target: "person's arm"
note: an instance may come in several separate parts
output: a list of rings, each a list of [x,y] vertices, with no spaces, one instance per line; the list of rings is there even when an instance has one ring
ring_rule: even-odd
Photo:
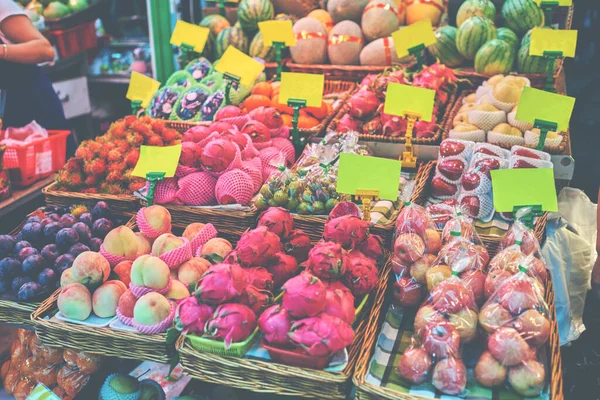
[[[13,15],[0,22],[0,32],[13,44],[8,44],[0,46],[0,59],[17,63],[26,64],[37,64],[39,63],[53,61],[55,56],[54,49],[47,39],[35,28],[28,17],[24,15]]]

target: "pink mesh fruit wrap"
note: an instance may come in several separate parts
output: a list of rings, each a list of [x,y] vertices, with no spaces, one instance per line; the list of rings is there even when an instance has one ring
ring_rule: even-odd
[[[274,147],[270,147],[260,151],[260,158],[262,163],[263,169],[262,171],[263,175],[263,181],[267,181],[270,176],[278,170],[279,164],[282,162],[280,161],[285,159],[285,155],[278,149]]]
[[[224,171],[218,172],[208,172],[213,176],[217,177],[221,176],[227,172],[232,170],[241,168],[242,164],[242,158],[241,153],[238,146],[236,146],[236,153],[234,158],[230,165]]]
[[[228,172],[220,177],[219,178],[216,185],[215,192],[218,204],[240,204],[244,205],[249,203],[254,193],[254,184],[251,177],[246,173],[239,169],[236,169]]]
[[[247,115],[241,115],[241,116],[225,118],[220,119],[219,122],[226,122],[231,124],[235,126],[240,130],[242,129],[245,124],[251,120],[249,116]]]
[[[175,269],[179,267],[183,263],[191,258],[192,258],[192,247],[190,241],[185,238],[181,238],[185,243],[181,246],[168,252],[161,255],[158,257],[162,260],[168,265],[170,269]]]
[[[290,129],[288,126],[284,125],[282,127],[270,130],[271,136],[273,138],[284,138],[288,139],[290,135]]]
[[[179,164],[177,167],[175,174],[175,177],[179,178],[183,177],[192,173],[199,172],[199,169],[191,167],[186,166]]]
[[[159,181],[156,186],[155,192],[155,196],[154,200],[156,204],[166,204],[174,202],[176,198],[178,188],[177,179],[175,178],[167,178],[162,181]],[[149,183],[147,183],[146,188],[148,191],[149,187]]]
[[[133,326],[133,318],[127,317],[121,313],[121,312],[118,307],[116,310],[116,314],[120,322],[121,322],[125,325],[129,326]]]
[[[260,143],[254,142],[253,141],[254,147],[260,151],[269,147],[272,147],[272,140],[270,140],[268,141]]]
[[[136,222],[141,232],[146,238],[151,239],[155,239],[163,233],[167,233],[171,231],[171,225],[166,231],[162,232],[152,227],[147,221],[143,212],[147,208],[145,207],[140,209],[137,213],[136,218]]]
[[[137,286],[130,282],[129,287],[129,288],[135,297],[139,299],[142,296],[149,293],[153,292],[157,292],[164,295],[169,292],[170,288],[171,290],[172,282],[170,278],[167,286],[163,289],[158,290],[143,286]]]
[[[201,206],[212,205],[216,203],[215,194],[215,189],[217,181],[217,178],[206,172],[198,172],[180,179],[178,183],[179,189],[176,194],[176,199],[180,201],[182,204],[196,206]]]
[[[289,167],[294,163],[295,159],[295,151],[294,147],[292,143],[289,139],[285,138],[274,138],[272,141],[274,147],[278,149],[284,153],[284,154]]]
[[[192,250],[192,254],[196,254],[198,248],[202,248],[203,245],[211,239],[216,238],[218,234],[218,232],[212,224],[208,223],[203,228],[190,242]]]
[[[263,183],[262,172],[261,170],[257,168],[252,164],[248,162],[243,162],[242,170],[250,176],[253,182],[253,190],[255,193],[259,190]]]
[[[140,324],[133,320],[133,326],[138,332],[149,335],[153,334],[157,334],[166,332],[167,330],[172,324],[174,320],[176,308],[174,303],[170,300],[171,309],[170,313],[166,319],[156,324],[152,325],[146,325]]]
[[[101,245],[100,250],[100,254],[109,262],[110,266],[114,268],[116,265],[123,261],[125,261],[130,260],[132,261],[136,258],[127,258],[123,256],[115,255],[109,253],[105,250],[103,245]]]
[[[244,161],[252,159],[259,156],[259,152],[254,145],[249,135],[245,134],[242,134],[246,141],[246,144],[244,148],[241,152],[242,161]]]
[[[262,171],[263,167],[263,164],[261,159],[258,156],[254,158],[246,161],[246,164],[255,168],[261,171]]]

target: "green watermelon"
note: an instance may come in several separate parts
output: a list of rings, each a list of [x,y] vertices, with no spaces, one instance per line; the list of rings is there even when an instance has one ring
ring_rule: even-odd
[[[497,35],[498,39],[502,40],[510,44],[515,51],[519,46],[519,40],[517,36],[513,31],[508,28],[504,27],[501,27],[497,29]]]
[[[213,61],[215,60],[214,54],[215,42],[217,36],[222,30],[231,26],[229,22],[226,18],[222,16],[217,14],[213,14],[205,17],[200,21],[199,26],[205,27],[209,29],[210,33],[204,48],[203,55]]]
[[[266,62],[273,62],[275,59],[275,48],[270,46],[265,46],[263,39],[262,34],[259,30],[256,34],[250,44],[249,50],[248,54],[252,57],[257,57],[262,59]]]
[[[544,14],[541,8],[532,0],[506,0],[501,11],[504,21],[504,25],[511,29],[518,35],[522,35],[532,28],[543,25],[544,21]]]
[[[219,59],[230,45],[245,53],[248,53],[248,39],[242,30],[238,28],[234,27],[230,27],[222,30],[217,36],[215,40],[215,44],[214,53],[216,59]]]
[[[520,46],[522,47],[529,44],[531,40],[531,38],[532,30],[530,30],[522,37]]]
[[[474,62],[475,72],[488,75],[506,74],[511,71],[514,63],[515,55],[515,49],[507,42],[500,39],[494,39],[487,42],[477,51]]]
[[[457,49],[466,59],[473,60],[480,47],[485,43],[497,37],[496,27],[492,21],[484,17],[474,16],[464,21],[457,31],[456,40]]]
[[[526,42],[519,50],[517,56],[517,71],[520,73],[526,74],[545,73],[549,60],[544,57],[539,56],[535,56],[529,55],[529,47],[530,43]]]
[[[263,21],[272,20],[274,16],[274,7],[270,0],[240,0],[238,7],[238,21],[244,31],[251,32],[256,32],[258,29],[258,23]]]
[[[467,19],[474,16],[486,17],[492,21],[495,21],[496,13],[496,9],[494,4],[489,0],[466,0],[460,7],[457,13],[456,20],[456,26],[459,27]]]
[[[428,47],[429,52],[435,57],[440,60],[440,62],[450,67],[455,67],[463,63],[465,60],[457,48],[456,43],[457,28],[447,25],[437,29],[435,32],[436,39],[436,43]]]

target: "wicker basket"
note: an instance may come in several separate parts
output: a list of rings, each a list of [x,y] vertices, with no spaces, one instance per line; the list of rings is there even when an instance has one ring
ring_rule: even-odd
[[[225,357],[197,352],[183,336],[179,338],[177,345],[184,371],[187,375],[200,380],[252,391],[256,392],[321,399],[345,399],[351,388],[350,378],[353,372],[358,355],[363,347],[363,337],[365,333],[367,319],[363,319],[357,326],[354,343],[348,348],[349,356],[349,363],[342,372],[333,372],[289,366],[261,360]],[[387,278],[391,270],[391,265],[389,261],[380,272],[379,284],[374,295],[368,297],[383,298],[387,284]],[[380,307],[383,302],[373,302],[373,307]],[[364,315],[381,312],[373,309],[370,313],[365,312]]]
[[[453,121],[462,105],[464,98],[474,91],[464,91],[457,99],[453,106],[450,109],[446,116],[442,137],[442,141],[449,138],[449,133],[453,126]],[[561,133],[563,140],[558,146],[552,147],[548,146],[544,148],[544,151],[550,154],[569,155],[568,144],[570,134],[568,129],[567,131]],[[510,150],[513,145],[507,144],[495,144],[501,147]],[[528,147],[535,148],[534,146],[523,145]]]
[[[370,362],[376,348],[380,330],[387,309],[384,305],[384,295],[375,299],[376,303],[380,301],[380,306],[373,308],[365,333],[364,343],[358,360],[353,382],[357,389],[356,398],[362,400],[378,400],[382,399],[397,400],[423,400],[423,397],[412,395],[373,385],[365,381],[369,370]],[[550,383],[549,387],[550,399],[555,400],[564,400],[562,372],[562,363],[554,300],[554,291],[551,278],[549,279],[546,287],[545,300],[548,305],[551,315],[551,326],[548,344],[550,361]]]
[[[416,204],[424,205],[431,194],[431,181],[434,175],[437,163],[437,161],[431,161],[427,164],[431,165],[427,168],[429,175],[424,190],[420,191],[420,196],[415,201]],[[499,236],[481,234],[479,235],[491,258],[499,251],[499,247],[503,237]],[[544,213],[541,217],[537,218],[537,219],[534,229],[535,236],[541,245],[545,236],[545,231],[548,213]]]
[[[108,203],[112,212],[118,215],[125,215],[129,216],[135,214],[139,208],[139,199],[132,195],[89,194],[85,193],[61,191],[56,189],[57,184],[54,183],[42,189],[46,204],[53,206],[72,206],[81,204],[89,206],[92,206],[99,201],[104,201]]]
[[[365,77],[370,74],[381,74],[388,66],[351,66],[341,65],[319,64],[298,64],[290,62],[285,65],[292,72],[318,74],[324,75],[326,79],[354,82],[360,82]]]

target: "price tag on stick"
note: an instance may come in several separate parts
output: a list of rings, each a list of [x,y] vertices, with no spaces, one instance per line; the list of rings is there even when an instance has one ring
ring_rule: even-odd
[[[373,200],[380,199],[395,201],[398,199],[398,189],[400,178],[400,174],[402,163],[398,160],[358,155],[346,153],[342,153],[339,160],[337,188],[337,192],[356,196],[362,200],[363,204],[363,216],[365,220],[370,221],[370,205]]]
[[[181,153],[182,146],[180,144],[173,146],[166,146],[162,147],[154,146],[141,146],[139,159],[132,173],[133,176],[142,177],[149,181],[150,185],[147,195],[147,199],[148,205],[152,205],[154,200],[154,194],[157,182],[166,178],[173,177],[176,171]]]
[[[160,86],[160,83],[152,78],[137,72],[132,72],[126,98],[132,102],[132,112],[135,116],[140,107],[145,108],[147,107],[150,101]]]
[[[210,29],[203,27],[180,20],[178,20],[175,26],[175,28],[172,34],[170,43],[181,48],[182,52],[182,59],[183,63],[187,63],[189,61],[189,57],[193,52],[200,53],[204,50],[205,45],[210,33]]]
[[[436,37],[430,19],[426,18],[422,20],[400,29],[392,33],[392,37],[394,41],[394,45],[398,58],[401,58],[411,54],[417,58],[418,70],[423,63],[422,55],[426,47],[436,43]]]
[[[292,21],[287,20],[283,21],[275,20],[265,21],[258,23],[259,28],[262,35],[265,46],[271,46],[275,48],[276,52],[277,71],[274,80],[280,80],[282,72],[282,51],[284,47],[292,47],[296,46],[296,38],[293,30]]]
[[[232,86],[239,84],[249,87],[252,86],[264,68],[263,64],[230,45],[226,50],[221,58],[216,64],[214,68],[218,71],[224,74],[224,77],[227,83],[226,90],[226,102],[229,102],[229,96]]]
[[[554,91],[554,71],[557,58],[562,57],[575,57],[578,30],[558,30],[538,28],[532,30],[529,54],[533,56],[542,56],[548,59],[546,74],[547,78],[545,90],[550,91]]]

